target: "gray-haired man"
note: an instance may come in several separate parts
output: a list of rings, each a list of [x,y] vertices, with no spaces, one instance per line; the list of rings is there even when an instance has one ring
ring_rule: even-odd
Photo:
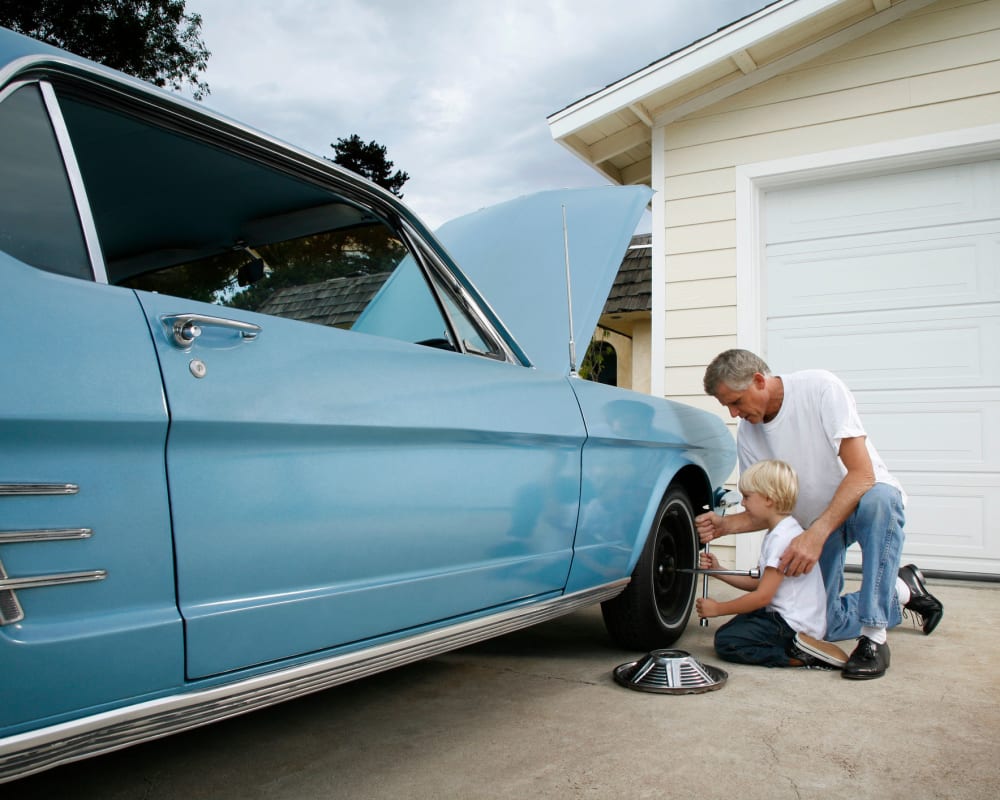
[[[924,633],[930,634],[943,614],[942,604],[928,592],[921,572],[912,564],[899,569],[904,532],[904,498],[900,484],[890,473],[864,431],[851,391],[833,374],[824,370],[807,370],[775,376],[763,360],[747,350],[725,350],[706,369],[703,388],[740,420],[737,436],[740,469],[767,458],[788,462],[799,476],[800,494],[793,514],[805,530],[788,546],[779,564],[789,576],[798,576],[819,563],[827,593],[827,640],[859,639],[843,672],[844,678],[867,679],[883,676],[891,661],[885,631],[901,622],[901,606],[920,616]],[[695,520],[703,544],[724,535],[752,530],[750,521],[742,514],[721,517],[710,511]],[[856,541],[862,550],[862,582],[859,590],[843,596],[846,549]]]

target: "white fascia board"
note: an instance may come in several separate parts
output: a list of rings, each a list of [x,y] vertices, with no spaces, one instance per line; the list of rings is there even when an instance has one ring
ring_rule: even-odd
[[[694,43],[688,47],[631,75],[553,115],[548,120],[551,134],[556,140],[564,137],[596,121],[642,100],[648,96],[703,69],[744,50],[810,17],[842,4],[848,0],[782,0],[782,2],[766,7],[749,17]]]

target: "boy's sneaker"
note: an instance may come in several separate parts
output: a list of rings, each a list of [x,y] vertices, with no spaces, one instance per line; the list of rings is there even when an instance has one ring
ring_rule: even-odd
[[[912,563],[901,568],[898,573],[899,578],[905,583],[910,592],[910,599],[903,608],[920,618],[920,624],[925,635],[929,635],[937,626],[943,615],[943,604],[927,590],[925,580],[919,569]]]
[[[816,639],[803,633],[796,633],[789,655],[801,661],[807,666],[824,669],[842,669],[848,661],[848,654],[834,643]]]

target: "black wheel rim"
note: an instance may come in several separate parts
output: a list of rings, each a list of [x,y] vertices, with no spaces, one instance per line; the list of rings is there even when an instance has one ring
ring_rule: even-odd
[[[653,592],[657,610],[663,622],[669,626],[682,622],[690,612],[690,606],[696,576],[691,573],[677,572],[679,568],[690,569],[696,567],[696,548],[693,531],[693,520],[687,506],[681,500],[674,500],[667,505],[661,517],[656,540],[653,567]]]

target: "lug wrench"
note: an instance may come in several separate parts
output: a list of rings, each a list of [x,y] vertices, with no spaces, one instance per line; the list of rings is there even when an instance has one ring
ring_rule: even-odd
[[[759,579],[760,575],[759,570],[755,568],[747,570],[705,569],[675,568],[675,572],[690,574],[715,575],[719,575],[749,577]]]
[[[724,518],[727,508],[738,505],[742,497],[736,492],[730,491],[723,494],[718,501],[718,506],[721,510],[720,516]],[[680,569],[679,572],[692,572],[696,574],[703,574],[702,598],[708,598],[708,583],[710,574],[726,574],[728,571],[720,570],[717,571],[696,569],[692,570]],[[701,627],[708,627],[708,618],[702,617],[699,623]],[[705,543],[705,554],[709,553],[709,543]],[[739,571],[734,574],[741,575],[747,574],[745,572]],[[702,507],[707,510],[711,510],[710,506],[706,506]]]

